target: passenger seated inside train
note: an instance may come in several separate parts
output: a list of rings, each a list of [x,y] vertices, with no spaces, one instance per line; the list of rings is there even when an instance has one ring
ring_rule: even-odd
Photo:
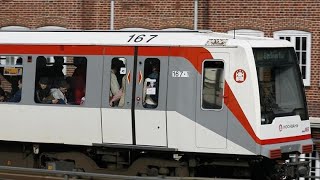
[[[35,101],[37,103],[50,104],[54,104],[58,103],[58,100],[54,98],[51,94],[50,86],[49,83],[49,79],[47,77],[43,77],[41,78],[40,79],[36,90]]]
[[[21,100],[22,86],[22,81],[21,76],[19,80],[18,78],[18,86],[19,90],[15,92],[13,96],[7,101],[9,102],[20,102]]]
[[[58,101],[53,101],[53,104],[67,104],[68,102],[67,97],[66,99],[66,94],[70,86],[69,85],[65,80],[64,80],[60,81],[60,82],[58,86],[58,88],[53,88],[50,90],[51,94],[55,100],[56,100]]]
[[[159,85],[159,79],[160,61],[157,59],[147,59],[145,63],[145,74],[147,78],[144,80],[143,93],[143,104],[144,108],[148,108],[153,109],[157,107],[158,105]],[[151,68],[151,72],[147,72],[148,66],[150,70]]]

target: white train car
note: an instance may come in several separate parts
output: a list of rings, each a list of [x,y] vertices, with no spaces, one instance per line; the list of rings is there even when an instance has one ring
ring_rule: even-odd
[[[161,32],[157,31],[119,32],[98,32],[62,31],[60,32],[0,32],[0,53],[2,89],[0,93],[0,112],[1,116],[0,137],[0,163],[6,165],[64,170],[82,170],[88,172],[114,173],[136,175],[199,176],[220,177],[249,177],[256,179],[304,176],[308,174],[308,163],[304,162],[292,164],[279,163],[289,158],[289,154],[311,153],[312,149],[311,131],[303,85],[298,62],[294,49],[289,42],[265,38],[242,37],[210,32]]]

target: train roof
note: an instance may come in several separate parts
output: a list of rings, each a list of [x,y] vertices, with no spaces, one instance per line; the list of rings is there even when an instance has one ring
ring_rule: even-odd
[[[209,46],[237,46],[238,42],[245,41],[249,42],[252,47],[293,47],[289,42],[282,40],[275,40],[271,38],[234,35],[230,34],[207,31],[74,31],[70,30],[68,31],[0,31],[0,44],[15,44],[38,45],[105,45],[128,46],[196,46],[200,47]]]

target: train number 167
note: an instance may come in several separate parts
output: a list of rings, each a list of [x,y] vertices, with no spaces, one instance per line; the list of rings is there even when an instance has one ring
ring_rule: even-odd
[[[148,43],[153,39],[157,37],[159,35],[148,35],[144,34],[136,35],[138,34],[134,34],[130,36],[128,37],[130,37],[128,41],[126,42],[133,42],[138,43],[144,41],[147,43]]]

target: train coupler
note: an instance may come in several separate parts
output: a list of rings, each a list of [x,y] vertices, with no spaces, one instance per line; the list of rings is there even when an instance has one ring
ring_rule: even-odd
[[[310,165],[309,167],[310,162],[308,161],[301,161],[297,162],[292,162],[283,164],[283,167],[284,177],[286,177],[286,179],[289,179],[301,177],[305,177],[309,175],[310,169]]]

